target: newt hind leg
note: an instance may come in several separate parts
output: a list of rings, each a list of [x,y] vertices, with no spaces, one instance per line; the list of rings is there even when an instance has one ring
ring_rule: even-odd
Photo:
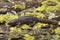
[[[30,23],[29,26],[32,27],[36,24],[36,21],[34,21]]]

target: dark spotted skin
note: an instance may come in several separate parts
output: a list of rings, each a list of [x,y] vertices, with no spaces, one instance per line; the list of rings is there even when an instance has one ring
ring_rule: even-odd
[[[24,17],[20,17],[16,19],[12,20],[8,23],[8,25],[13,26],[25,24],[32,26],[34,26],[34,24],[38,22],[51,24],[56,25],[59,23],[55,20],[42,19],[36,17],[30,16],[22,16]]]

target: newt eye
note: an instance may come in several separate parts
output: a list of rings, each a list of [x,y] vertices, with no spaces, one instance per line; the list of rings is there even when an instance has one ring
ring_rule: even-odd
[[[17,22],[15,21],[13,21],[13,20],[9,22],[8,25],[11,25]]]
[[[14,24],[10,22],[9,24],[8,22],[8,25],[12,25]]]

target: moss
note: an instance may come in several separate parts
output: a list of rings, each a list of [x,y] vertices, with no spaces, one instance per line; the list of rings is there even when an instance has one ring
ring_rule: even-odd
[[[32,12],[34,13],[27,12],[25,15],[21,14],[21,16],[33,16],[39,18],[45,18],[45,15],[40,12]]]
[[[15,38],[16,38],[20,37],[18,35],[22,32],[21,28],[11,27],[10,30],[10,35]]]
[[[45,11],[46,7],[46,5],[42,5],[41,7],[36,8],[36,11]]]
[[[19,27],[26,30],[28,29],[31,29],[31,27],[25,24]]]
[[[60,25],[60,21],[58,21],[58,25]]]
[[[59,27],[55,29],[55,33],[58,35],[60,35],[60,27]]]
[[[13,15],[8,13],[9,14],[1,15],[0,16],[0,22],[6,21],[6,23],[16,18],[18,18],[18,16],[17,15]],[[14,17],[14,18],[13,19],[13,17]]]
[[[19,10],[17,9],[21,10],[25,9],[25,5],[23,4],[14,4],[16,5],[12,6],[15,10]]]
[[[39,29],[43,27],[49,25],[47,24],[46,24],[38,22],[38,24],[37,22],[34,26],[34,28]]]
[[[26,40],[34,40],[34,37],[29,35],[30,34],[24,34],[25,37],[23,38]]]
[[[55,12],[55,11],[60,9],[60,5],[59,7],[60,2],[59,2],[56,0],[47,0],[42,2],[42,6],[40,8],[40,5],[37,9],[36,7],[36,10],[41,11],[46,11],[47,13],[51,12]],[[48,2],[50,1],[56,3],[56,5],[54,6],[48,6],[47,3]],[[53,9],[52,10],[52,8],[53,8]]]

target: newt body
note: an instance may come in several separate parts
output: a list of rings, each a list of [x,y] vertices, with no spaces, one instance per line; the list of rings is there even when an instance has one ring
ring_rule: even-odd
[[[8,25],[13,26],[25,24],[32,26],[34,26],[34,24],[38,22],[50,24],[57,25],[59,23],[55,20],[42,19],[36,17],[30,16],[22,16],[24,17],[20,17],[16,19],[10,21],[10,23],[8,23]]]

